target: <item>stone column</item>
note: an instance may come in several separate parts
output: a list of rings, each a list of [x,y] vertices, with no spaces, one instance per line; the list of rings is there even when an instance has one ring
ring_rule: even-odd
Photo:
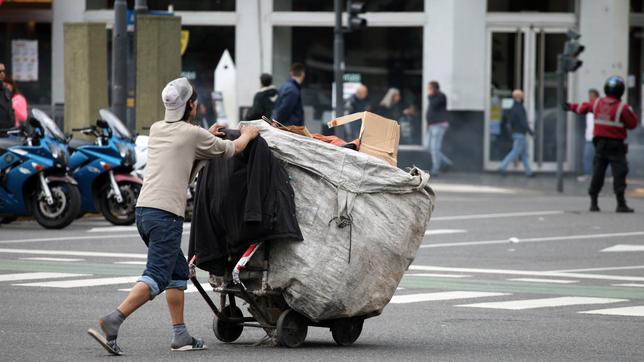
[[[136,70],[136,91],[135,108],[136,130],[141,133],[147,133],[142,127],[148,127],[153,123],[164,118],[164,108],[161,98],[161,93],[165,85],[170,81],[179,77],[181,72],[180,38],[181,28],[181,18],[174,16],[150,16],[145,15],[137,17],[137,34],[136,45],[137,49]]]
[[[85,2],[79,2],[76,0],[57,0],[52,3],[52,42],[51,46],[52,56],[52,85],[52,105],[59,104],[64,102],[64,51],[65,47],[64,38],[63,24],[67,22],[79,22],[83,21],[83,13],[85,9]]]
[[[65,117],[64,128],[66,132],[71,132],[72,128],[86,127],[94,123],[98,116],[98,109],[103,108],[108,108],[107,57],[106,23],[64,23],[64,85]]]

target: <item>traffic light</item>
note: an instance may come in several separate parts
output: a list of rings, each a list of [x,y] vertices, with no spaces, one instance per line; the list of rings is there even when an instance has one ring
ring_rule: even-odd
[[[565,61],[565,65],[564,70],[567,72],[574,72],[583,65],[583,61],[577,58],[584,50],[586,46],[579,44],[578,39],[580,38],[580,34],[570,29],[566,34],[567,40],[565,44],[563,56]]]
[[[367,24],[367,19],[358,16],[366,12],[364,2],[354,2],[351,0],[347,0],[348,25],[347,30],[349,32],[356,30],[360,30],[366,28]]]

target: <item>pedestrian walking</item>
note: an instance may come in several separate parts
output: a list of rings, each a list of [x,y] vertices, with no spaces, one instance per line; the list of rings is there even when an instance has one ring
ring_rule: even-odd
[[[440,91],[440,84],[436,81],[430,81],[428,84],[428,107],[426,116],[428,127],[428,144],[432,162],[432,168],[430,172],[432,176],[438,176],[444,167],[451,167],[453,164],[451,160],[442,153],[442,144],[444,136],[449,126],[447,107],[447,98],[444,93]]]
[[[254,96],[252,105],[246,115],[246,120],[255,120],[260,119],[264,116],[271,116],[276,101],[278,96],[278,92],[276,88],[272,83],[273,79],[271,75],[267,73],[265,73],[260,76],[260,82],[261,88]]]
[[[351,96],[348,102],[347,107],[349,114],[367,111],[371,111],[371,104],[368,98],[368,88],[365,84],[360,84],[357,88],[355,94]],[[347,132],[346,139],[349,140],[358,139],[361,126],[361,122],[352,122],[345,125],[345,131]]]
[[[532,177],[533,173],[530,167],[529,154],[526,139],[526,134],[534,135],[528,123],[526,111],[523,104],[524,94],[522,90],[517,89],[512,92],[512,96],[514,100],[512,107],[507,111],[505,122],[512,136],[513,144],[511,151],[506,156],[501,163],[498,169],[499,172],[504,173],[509,164],[520,158],[524,166],[524,172],[527,177]]]
[[[18,127],[21,123],[25,123],[27,119],[28,115],[28,106],[26,98],[22,94],[17,87],[14,81],[10,76],[6,76],[4,82],[5,86],[8,90],[11,95],[12,107],[14,113],[15,119],[15,126]]]
[[[291,78],[279,89],[278,96],[272,114],[272,118],[286,126],[296,125],[297,126],[304,126],[304,114],[301,95],[301,87],[305,77],[305,68],[303,64],[299,63],[295,63],[291,66],[290,73]]]
[[[399,119],[402,115],[401,92],[396,88],[389,88],[379,104],[378,112],[377,113],[382,116],[390,119],[395,120]]]
[[[605,97],[599,98],[592,102],[587,102],[580,104],[565,104],[563,108],[583,115],[591,112],[594,116],[593,139],[595,150],[591,183],[588,191],[591,199],[590,212],[596,212],[600,211],[598,204],[598,196],[603,186],[606,169],[610,163],[613,176],[613,186],[617,201],[616,213],[630,213],[635,211],[628,207],[625,200],[626,178],[629,170],[626,155],[628,151],[628,146],[625,142],[627,135],[627,129],[634,129],[637,125],[638,119],[629,105],[621,100],[625,90],[624,80],[620,77],[613,75],[606,80],[604,87]]]
[[[592,173],[593,160],[594,154],[593,136],[594,120],[594,114],[590,112],[585,115],[585,122],[586,122],[584,135],[585,139],[582,161],[583,175],[577,178],[579,182],[585,182]],[[594,103],[599,97],[599,92],[595,89],[590,89],[588,92],[588,103]]]
[[[11,94],[4,82],[6,78],[6,68],[4,64],[0,62],[0,129],[9,129],[15,126],[15,119],[14,115],[12,102],[11,98]]]
[[[181,240],[186,202],[186,190],[203,163],[194,161],[216,158],[229,158],[245,149],[248,143],[259,134],[255,127],[245,127],[241,129],[241,137],[234,141],[221,140],[218,136],[223,136],[218,125],[206,130],[193,124],[196,115],[197,93],[185,77],[170,81],[163,90],[162,98],[165,108],[164,120],[154,123],[150,129],[146,177],[138,199],[136,212],[137,230],[148,248],[146,268],[128,295],[116,309],[99,320],[100,332],[90,329],[88,333],[109,352],[115,355],[123,354],[117,343],[117,336],[121,325],[128,316],[165,290],[172,323],[172,334],[171,351],[184,351],[206,349],[203,339],[191,337],[184,323],[184,296],[190,271],[185,257],[181,249]]]

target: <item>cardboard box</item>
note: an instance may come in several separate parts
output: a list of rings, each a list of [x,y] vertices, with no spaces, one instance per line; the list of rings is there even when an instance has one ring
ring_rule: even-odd
[[[344,116],[333,120],[328,123],[328,127],[332,128],[341,125],[347,124],[358,120],[362,120],[362,124],[359,138],[361,143],[359,152],[365,153],[371,155],[380,159],[395,167],[397,164],[397,157],[400,135],[400,127],[397,122],[380,116],[376,114],[365,111]]]

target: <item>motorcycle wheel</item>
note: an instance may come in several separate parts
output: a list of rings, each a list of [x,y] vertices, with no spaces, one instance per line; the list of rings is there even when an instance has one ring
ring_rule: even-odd
[[[115,225],[132,225],[135,221],[135,209],[137,200],[141,187],[139,184],[128,182],[122,182],[118,184],[123,200],[122,204],[117,202],[109,184],[102,189],[99,194],[99,208],[104,217],[111,223]]]
[[[79,190],[77,186],[69,183],[59,181],[55,181],[48,184],[54,201],[52,205],[48,204],[43,196],[43,191],[39,188],[31,200],[32,204],[33,216],[40,225],[48,229],[61,229],[73,222],[80,211],[81,197]]]

